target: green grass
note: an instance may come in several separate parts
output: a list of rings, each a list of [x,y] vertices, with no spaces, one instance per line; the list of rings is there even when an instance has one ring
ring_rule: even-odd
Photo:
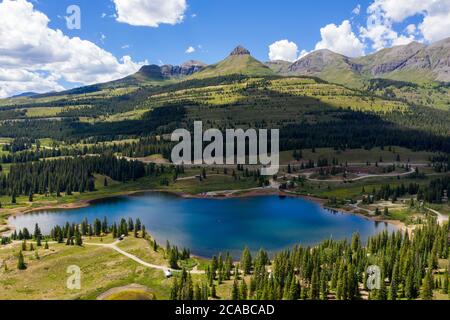
[[[26,114],[28,118],[38,118],[55,117],[64,109],[61,107],[38,107],[36,108],[32,108],[26,109]]]
[[[145,291],[146,290],[130,289],[125,289],[125,290],[115,293],[112,294],[107,296],[104,300],[110,300],[129,301],[153,300],[157,298],[153,293]]]
[[[172,191],[181,192],[185,192],[191,194],[199,194],[204,192],[208,192],[230,190],[237,190],[254,188],[259,186],[257,182],[252,179],[254,178],[242,178],[242,176],[240,180],[235,180],[231,175],[227,176],[216,176],[210,175],[205,179],[201,182],[195,179],[189,180],[178,181],[169,189]]]
[[[20,249],[20,244],[11,245],[0,249],[0,261],[5,262],[7,266],[7,271],[2,267],[0,271],[0,291],[2,300],[14,300],[18,299],[35,300],[73,299],[94,300],[101,294],[115,288],[126,287],[131,284],[136,284],[149,289],[144,291],[150,293],[158,299],[164,300],[169,298],[170,288],[172,283],[172,279],[166,279],[162,271],[145,267],[109,248],[85,245],[83,247],[69,246],[62,244],[50,244],[49,250],[38,248],[40,258],[36,259],[35,252],[25,251],[24,255],[27,269],[22,271],[17,270],[17,255]],[[162,249],[157,254],[148,248],[148,241],[138,238],[128,237],[119,245],[122,249],[130,253],[138,255],[142,259],[157,264],[165,262]],[[66,285],[68,277],[67,268],[72,265],[79,266],[81,270],[81,290],[69,290]],[[110,299],[145,298],[142,294],[143,290],[129,289],[117,292],[108,298]],[[202,280],[202,275],[192,275],[194,283]],[[99,239],[95,240],[86,238],[84,242],[95,243],[100,243]]]
[[[68,247],[64,245],[50,245],[50,250],[40,250],[41,260],[34,260],[34,253],[25,252],[25,260],[28,265],[27,270],[21,271],[16,269],[17,260],[15,256],[18,249],[0,251],[1,260],[7,259],[8,271],[0,276],[0,288],[3,300],[18,299],[25,299],[30,300],[39,299],[94,299],[100,294],[112,288],[133,283],[141,284],[150,288],[159,297],[163,299],[168,297],[170,285],[170,281],[166,279],[161,271],[145,268],[108,248],[88,247]],[[76,265],[82,269],[81,290],[69,290],[66,285],[68,277],[67,266]]]

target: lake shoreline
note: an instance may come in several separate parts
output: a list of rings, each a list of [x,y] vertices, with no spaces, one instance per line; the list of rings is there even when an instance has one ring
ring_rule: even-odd
[[[22,208],[12,209],[10,213],[6,218],[7,224],[2,227],[7,227],[6,231],[0,232],[0,236],[12,233],[16,229],[8,223],[10,218],[43,211],[72,210],[89,207],[97,202],[120,197],[143,195],[153,193],[163,193],[187,199],[200,199],[223,200],[241,198],[249,198],[265,196],[275,196],[295,198],[300,198],[311,201],[319,205],[323,208],[329,210],[343,213],[345,214],[358,216],[374,222],[381,222],[390,224],[401,230],[410,232],[415,228],[408,226],[401,221],[384,219],[380,217],[373,217],[341,208],[333,208],[326,205],[327,201],[324,199],[306,195],[302,195],[273,189],[265,189],[239,190],[220,196],[214,196],[203,194],[193,195],[185,192],[181,192],[166,190],[159,190],[151,189],[149,190],[141,190],[121,192],[110,196],[103,196],[98,198],[78,200],[71,203],[51,205],[33,208]]]

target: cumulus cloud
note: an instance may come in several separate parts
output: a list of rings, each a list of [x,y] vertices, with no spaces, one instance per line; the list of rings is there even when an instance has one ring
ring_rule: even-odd
[[[438,14],[429,15],[425,16],[423,22],[418,26],[425,40],[429,42],[439,41],[445,38],[450,37],[450,8],[447,12],[443,11],[442,13]]]
[[[41,92],[52,90],[61,90],[62,86],[57,82],[61,80],[69,82],[84,84],[89,84],[108,81],[123,77],[137,71],[145,62],[136,63],[128,56],[124,56],[119,60],[111,54],[89,41],[83,40],[77,37],[71,38],[63,34],[62,30],[55,30],[48,27],[49,19],[45,14],[34,9],[33,5],[25,0],[4,0],[0,5],[0,60],[0,66],[3,75],[0,95],[5,96],[25,90]],[[25,23],[17,23],[21,21]]]
[[[57,83],[57,78],[50,75],[39,74],[39,73],[26,70],[0,68],[0,97],[8,97],[16,93],[29,92],[47,92],[55,90],[58,91],[65,89]]]
[[[450,0],[374,0],[367,10],[368,16],[367,23],[367,27],[361,28],[361,35],[373,43],[373,48],[377,50],[393,45],[422,39],[427,42],[432,42],[440,40],[450,36]],[[405,22],[406,19],[417,16],[422,19],[417,26],[411,23],[406,30],[406,35],[399,33],[394,30],[394,24]]]
[[[186,0],[113,0],[116,7],[117,16],[116,20],[119,22],[126,23],[135,26],[157,27],[161,24],[167,24],[174,25],[183,21],[185,12],[187,8]]]
[[[275,42],[269,46],[269,58],[271,61],[282,60],[286,61],[293,62],[298,59],[298,46],[293,42],[291,42],[287,40],[281,40]]]
[[[352,11],[353,14],[355,15],[359,15],[361,11],[361,6],[359,3]]]
[[[416,33],[417,28],[415,24],[410,24],[406,27],[405,31],[406,29],[407,34],[412,35]]]
[[[194,47],[192,46],[191,46],[187,48],[185,52],[187,54],[191,54],[195,52],[196,51]]]
[[[364,55],[364,50],[365,46],[355,34],[352,30],[351,24],[348,20],[344,20],[342,24],[338,26],[334,24],[330,24],[324,27],[320,30],[322,40],[316,44],[315,50],[324,49],[328,49],[337,53],[352,57],[355,57]]]

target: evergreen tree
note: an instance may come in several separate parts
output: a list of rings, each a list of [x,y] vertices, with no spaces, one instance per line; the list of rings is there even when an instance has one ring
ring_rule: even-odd
[[[25,270],[27,268],[25,263],[24,261],[24,257],[22,251],[20,251],[18,257],[18,261],[17,268],[20,270]]]
[[[443,279],[442,292],[444,294],[448,294],[449,292],[449,272],[447,267],[446,269],[443,276],[445,278]]]
[[[82,237],[80,233],[79,231],[78,233],[78,229],[75,233],[75,244],[78,246],[82,246],[83,242]]]
[[[238,283],[236,279],[235,278],[233,285],[231,295],[231,299],[232,301],[236,301],[239,300],[239,292]]]
[[[398,296],[398,286],[399,270],[399,266],[397,261],[394,266],[393,272],[392,274],[391,281],[389,289],[389,300],[397,300]]]
[[[252,263],[252,259],[250,251],[248,247],[246,247],[243,252],[241,258],[240,265],[244,275],[248,275],[251,273]]]
[[[429,268],[426,273],[425,277],[423,281],[423,284],[421,292],[421,296],[423,300],[432,300],[433,298],[433,277],[431,269]]]
[[[248,288],[246,283],[244,278],[244,280],[242,280],[240,287],[240,300],[247,300],[248,296]]]

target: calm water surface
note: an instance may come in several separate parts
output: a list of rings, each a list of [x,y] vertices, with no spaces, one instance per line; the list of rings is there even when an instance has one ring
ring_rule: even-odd
[[[96,218],[102,219],[105,215],[110,223],[119,221],[123,217],[140,218],[142,222],[160,244],[165,245],[166,239],[177,246],[190,248],[194,254],[206,257],[228,251],[237,257],[245,245],[255,251],[262,248],[272,253],[298,244],[307,245],[314,245],[325,239],[339,239],[350,238],[354,232],[359,232],[364,240],[368,237],[386,229],[390,231],[396,230],[394,226],[371,221],[362,217],[340,213],[334,213],[311,201],[299,198],[289,198],[281,199],[276,196],[266,196],[225,200],[203,199],[186,199],[166,194],[153,193],[143,195],[127,196],[99,201],[89,207],[74,210],[46,211],[10,218],[9,223],[18,228],[27,227],[30,231],[34,230],[34,226],[37,222],[45,234],[54,226],[67,223],[80,223],[85,217],[91,222]]]

